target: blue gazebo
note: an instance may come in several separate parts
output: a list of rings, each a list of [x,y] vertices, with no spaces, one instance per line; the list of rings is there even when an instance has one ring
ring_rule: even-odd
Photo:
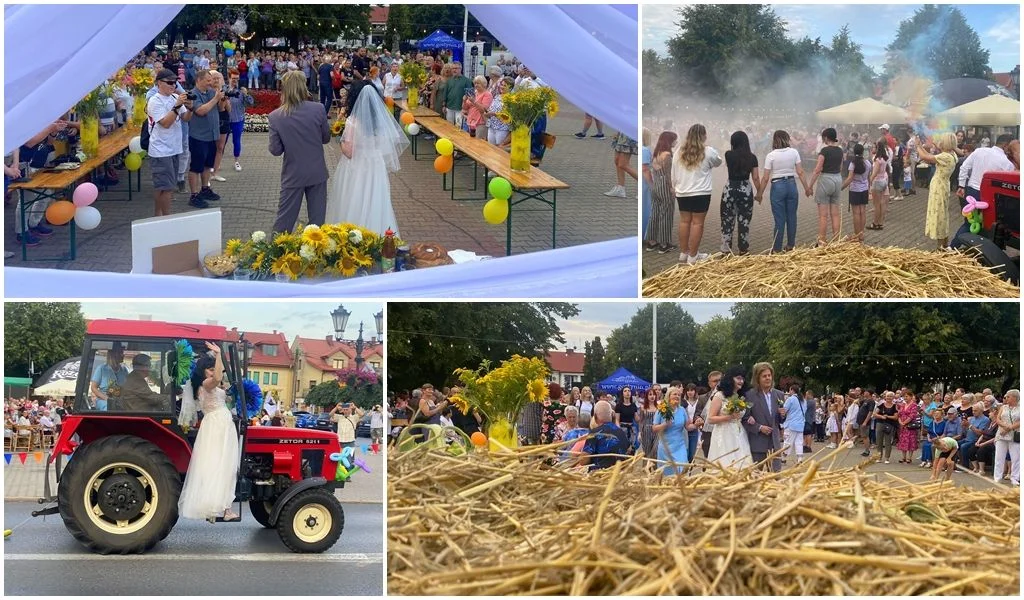
[[[421,50],[451,50],[453,54],[453,60],[461,63],[463,58],[464,44],[458,40],[438,29],[417,43],[417,47]]]
[[[622,366],[607,378],[596,385],[599,390],[603,392],[616,394],[625,387],[629,387],[633,391],[634,395],[641,394],[647,390],[651,384],[635,375],[623,367]]]

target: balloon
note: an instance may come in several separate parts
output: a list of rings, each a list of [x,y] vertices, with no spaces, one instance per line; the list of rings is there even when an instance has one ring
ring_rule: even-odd
[[[970,225],[970,232],[974,234],[978,234],[981,230],[981,223],[980,223],[976,221],[972,221]]]
[[[148,157],[148,152],[145,150],[140,150],[140,151],[135,154],[137,154],[142,158],[144,159]]]
[[[415,123],[413,123],[407,126],[407,131],[410,135],[415,136],[419,134],[421,130],[420,125]]]
[[[509,181],[502,177],[493,178],[488,185],[488,191],[492,197],[503,200],[508,200],[512,194],[512,187]]]
[[[436,158],[434,162],[434,166],[435,170],[439,173],[446,173],[452,170],[453,164],[453,160],[451,156],[440,155]]]
[[[142,158],[139,154],[131,153],[126,156],[124,160],[125,167],[130,171],[134,172],[140,169],[142,164]]]
[[[222,44],[225,49],[227,49],[231,47],[231,42],[229,41],[224,41],[223,44]]]
[[[507,200],[497,198],[493,198],[484,205],[483,214],[486,221],[491,224],[499,224],[503,222],[507,219],[509,212],[509,204]]]
[[[480,447],[484,446],[487,442],[487,438],[482,432],[478,431],[472,434],[471,439],[472,443],[476,446]]]
[[[74,204],[66,200],[60,200],[50,205],[45,212],[45,217],[48,223],[55,225],[63,225],[71,221],[74,217],[76,208]]]
[[[403,112],[400,117],[400,122],[404,125],[410,125],[415,123],[415,119],[414,115],[410,112]]]
[[[438,153],[443,156],[451,156],[454,150],[454,146],[450,139],[444,138],[439,138],[435,143],[435,148]]]
[[[385,103],[388,108],[393,108],[394,104],[394,101],[392,97],[385,97]]]
[[[142,152],[141,140],[141,136],[135,136],[130,140],[128,148],[131,153],[138,153]]]
[[[82,207],[91,205],[96,199],[98,195],[98,189],[94,183],[87,182],[80,185],[74,190],[73,197],[73,202],[76,207]]]
[[[84,230],[92,230],[99,226],[101,219],[100,211],[92,206],[81,206],[76,209],[74,217],[77,225]]]

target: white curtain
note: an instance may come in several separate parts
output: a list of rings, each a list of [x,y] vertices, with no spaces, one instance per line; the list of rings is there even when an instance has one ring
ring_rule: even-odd
[[[177,14],[183,5],[25,5],[5,5],[4,102],[4,154],[8,153],[41,131],[70,108],[80,99],[123,66],[152,40]]]

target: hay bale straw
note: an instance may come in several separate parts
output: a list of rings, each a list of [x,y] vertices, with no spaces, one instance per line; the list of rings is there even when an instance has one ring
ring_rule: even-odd
[[[1002,487],[993,491],[977,491],[945,484],[915,485],[890,475],[868,476],[859,468],[831,471],[822,469],[836,454],[770,475],[751,469],[724,472],[706,463],[687,477],[664,477],[651,471],[651,462],[639,457],[620,462],[613,469],[592,473],[551,465],[552,450],[533,448],[506,454],[479,452],[457,457],[423,448],[389,457],[388,490],[388,594],[393,595],[914,595],[1017,595],[1020,590],[1019,490]]]
[[[838,242],[817,248],[799,247],[786,253],[747,255],[716,254],[708,260],[692,265],[678,265],[644,280],[642,291],[643,297],[787,298],[1020,298],[1020,289],[996,275],[971,257],[959,252],[931,252],[914,249],[873,247],[853,242]]]

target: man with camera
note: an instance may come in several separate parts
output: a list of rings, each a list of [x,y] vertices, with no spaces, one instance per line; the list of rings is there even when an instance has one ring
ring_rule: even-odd
[[[191,194],[189,205],[198,208],[208,208],[208,201],[219,201],[221,197],[210,188],[210,181],[215,165],[217,150],[217,141],[220,134],[220,119],[218,105],[224,97],[224,90],[215,88],[211,85],[212,79],[209,70],[199,69],[196,74],[196,83],[194,89],[186,94],[187,99],[193,101],[195,106],[189,128],[189,149],[191,156],[189,175],[189,185]]]
[[[174,94],[178,79],[173,72],[167,69],[162,69],[156,75],[156,85],[159,92],[150,98],[147,104],[147,111],[150,135],[148,152],[150,160],[153,184],[156,191],[155,206],[155,216],[163,216],[171,214],[171,204],[177,185],[177,178],[180,156],[183,152],[182,141],[182,121],[190,121],[193,117],[193,100],[186,95]]]
[[[352,403],[348,402],[340,402],[330,411],[329,415],[332,420],[337,423],[337,433],[341,447],[354,447],[356,436],[356,429],[360,418],[363,416],[364,412]]]

